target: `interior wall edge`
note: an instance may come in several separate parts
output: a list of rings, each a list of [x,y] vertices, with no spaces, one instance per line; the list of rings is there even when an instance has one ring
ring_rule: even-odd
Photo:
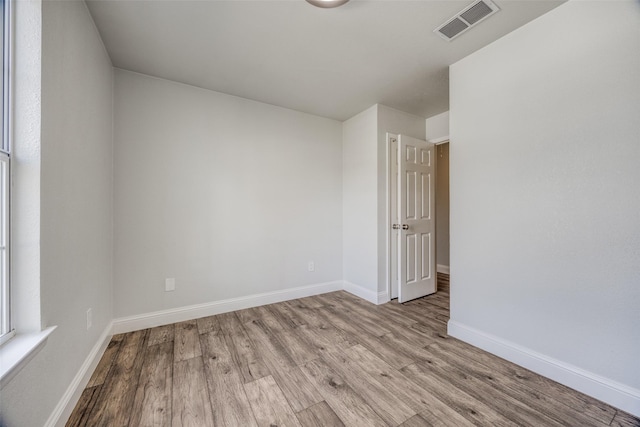
[[[344,290],[373,304],[379,305],[390,301],[389,292],[385,290],[383,291],[376,292],[359,285],[350,282],[345,280],[344,283]]]

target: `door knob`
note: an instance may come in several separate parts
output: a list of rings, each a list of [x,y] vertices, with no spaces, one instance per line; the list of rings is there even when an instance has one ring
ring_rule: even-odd
[[[392,224],[392,229],[396,230],[399,229],[400,229],[400,224]]]
[[[403,230],[407,230],[409,229],[409,225],[407,224],[402,224],[402,228]]]

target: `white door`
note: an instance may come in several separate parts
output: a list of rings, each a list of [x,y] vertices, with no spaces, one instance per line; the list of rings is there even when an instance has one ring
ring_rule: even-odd
[[[398,301],[401,303],[436,292],[435,249],[435,189],[434,144],[400,134],[398,142],[398,222],[393,226],[399,229],[398,260],[399,277],[398,290]]]

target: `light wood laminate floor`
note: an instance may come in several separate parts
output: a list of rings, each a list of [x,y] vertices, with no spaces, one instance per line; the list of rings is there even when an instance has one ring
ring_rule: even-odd
[[[445,335],[449,313],[449,276],[439,274],[439,291],[434,295],[400,305],[395,302],[376,306],[343,291],[280,303],[114,336],[66,426],[226,426],[231,427],[270,426],[472,426],[640,426],[639,420],[612,407]]]

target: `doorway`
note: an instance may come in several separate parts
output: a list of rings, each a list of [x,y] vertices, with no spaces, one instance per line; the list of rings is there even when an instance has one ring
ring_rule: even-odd
[[[432,185],[430,190],[435,193],[429,208],[433,217],[433,228],[431,233],[413,234],[414,240],[407,239],[403,232],[402,210],[400,193],[408,191],[406,185],[399,191],[401,171],[400,162],[412,156],[405,153],[404,159],[399,159],[399,144],[402,138],[410,139],[401,135],[387,134],[387,174],[388,178],[387,189],[388,222],[387,229],[387,252],[388,290],[390,299],[398,298],[400,302],[434,293],[437,289],[437,273],[449,274],[449,140],[443,139],[433,143],[411,139],[414,144],[427,144],[422,147],[429,147],[429,160],[433,162],[433,168],[428,178]],[[416,248],[416,242],[419,250],[429,245],[433,254],[431,259],[422,258],[423,264],[427,264],[425,269],[413,263],[406,264],[406,254],[402,255],[402,249],[409,247]],[[429,281],[432,285],[408,292],[410,298],[407,298],[406,287],[404,299],[401,295],[402,283],[412,278],[403,273],[402,268],[417,273],[413,276],[421,276],[422,282]],[[404,255],[405,261],[401,261]]]
[[[448,139],[444,142],[440,143],[436,143],[436,260],[438,273],[450,274],[450,268],[449,253],[450,249],[449,242],[450,237],[449,230],[449,145]]]
[[[436,292],[437,283],[436,262],[435,195],[436,167],[435,144],[404,135],[387,134],[387,139],[389,164],[388,201],[389,209],[388,240],[389,294],[391,299],[397,298],[400,303],[428,295]]]

